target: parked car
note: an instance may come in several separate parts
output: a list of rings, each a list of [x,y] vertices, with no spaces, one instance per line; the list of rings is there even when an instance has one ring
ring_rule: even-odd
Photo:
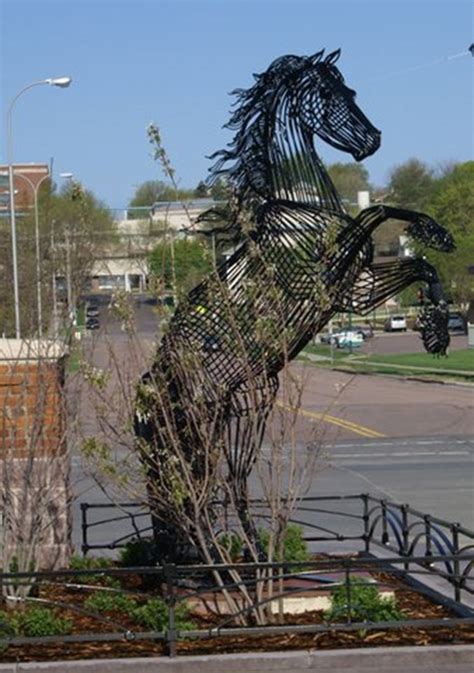
[[[320,342],[324,344],[329,344],[332,342],[334,345],[336,342],[336,338],[340,331],[333,331],[332,333],[328,332],[321,335],[320,338]]]
[[[87,306],[86,311],[86,317],[89,318],[95,318],[99,316],[99,309],[97,305],[96,305],[91,304]]]
[[[450,314],[448,317],[448,330],[450,334],[458,334],[462,335],[467,334],[467,326],[466,321],[461,314]]]
[[[214,352],[219,351],[221,347],[220,340],[217,336],[213,335],[204,335],[202,342],[202,347],[205,352]]]
[[[100,325],[100,324],[99,320],[95,317],[88,317],[86,320],[85,326],[87,330],[90,330],[99,329]]]
[[[386,332],[399,331],[407,331],[407,326],[406,317],[403,315],[392,315],[385,321],[384,325],[384,329]]]
[[[332,343],[337,344],[338,339],[341,335],[343,336],[349,332],[353,333],[357,333],[361,335],[364,340],[373,336],[373,328],[368,324],[358,326],[339,328],[333,331],[332,336]],[[331,344],[331,335],[328,331],[320,336],[320,343]]]
[[[357,332],[361,333],[364,339],[365,340],[369,338],[373,337],[373,329],[371,325],[369,324],[362,324],[364,325],[359,325],[355,328]]]
[[[344,331],[337,334],[335,343],[336,343],[337,348],[344,348],[348,347],[357,348],[362,346],[364,342],[364,339],[362,335],[359,331]]]

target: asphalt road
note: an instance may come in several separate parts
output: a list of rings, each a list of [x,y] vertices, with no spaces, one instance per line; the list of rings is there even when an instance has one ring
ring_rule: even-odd
[[[402,504],[408,504],[413,508],[451,522],[457,522],[468,528],[474,528],[474,483],[473,479],[474,437],[415,437],[413,438],[377,440],[363,439],[343,442],[324,448],[317,463],[316,475],[310,487],[304,494],[308,497],[315,496],[354,495],[368,493],[377,498],[392,500]],[[306,511],[296,515],[300,522],[308,525],[307,532],[311,531],[310,526],[320,526],[329,530],[346,534],[361,534],[361,524],[342,517]],[[108,501],[107,497],[90,476],[85,474],[80,458],[75,458],[73,466],[73,481],[80,500],[95,503]],[[109,541],[133,531],[128,520],[117,523],[107,523],[91,530],[89,542]],[[81,540],[79,503],[74,505],[74,543],[79,548]],[[352,507],[328,504],[326,508],[350,512]],[[256,477],[253,488],[257,495],[262,491]],[[324,543],[324,550],[337,549],[337,545]],[[98,518],[107,518],[109,513],[101,512]],[[124,496],[121,501],[129,501]]]
[[[474,528],[474,488],[473,465],[474,443],[474,395],[472,387],[423,383],[390,377],[345,374],[295,363],[294,369],[303,385],[301,419],[298,429],[298,441],[303,444],[316,432],[318,443],[322,446],[317,475],[306,495],[335,495],[368,493],[400,502],[447,520],[456,521],[468,527]],[[142,300],[134,305],[139,338],[132,344],[123,331],[119,322],[107,314],[106,303],[100,305],[100,317],[104,330],[85,338],[84,345],[96,365],[106,369],[115,362],[119,363],[122,378],[112,383],[111,395],[133,384],[146,366],[156,336],[157,318],[155,310]],[[76,455],[73,466],[73,481],[78,500],[93,502],[107,502],[108,496],[85,471],[80,458]],[[87,434],[94,435],[99,427],[100,407],[86,394],[82,393],[82,424]],[[372,340],[373,348],[378,342],[388,352],[404,343],[413,352],[421,347],[417,334],[383,335]],[[96,527],[91,535],[97,540],[105,535],[118,535],[125,531],[125,523]],[[74,509],[74,541],[80,543],[79,507],[76,502]],[[322,520],[320,514],[317,523],[334,527],[330,514]],[[123,420],[119,409],[116,422]],[[346,524],[338,523],[343,531]]]

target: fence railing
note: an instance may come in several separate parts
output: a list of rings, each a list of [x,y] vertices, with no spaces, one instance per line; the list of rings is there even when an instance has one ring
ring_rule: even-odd
[[[291,521],[302,526],[305,540],[314,548],[324,548],[324,543],[342,543],[367,552],[382,549],[405,558],[404,568],[408,572],[414,564],[409,558],[417,557],[422,559],[422,565],[453,585],[455,601],[461,600],[461,589],[474,595],[474,571],[472,566],[461,560],[474,551],[474,532],[462,526],[419,511],[406,504],[400,504],[366,494],[356,495],[308,497],[300,501]],[[131,502],[127,503],[82,503],[82,553],[85,555],[94,550],[117,550],[122,548],[132,539],[150,536],[152,531],[150,511],[146,505]],[[269,516],[266,501],[255,499],[250,503],[255,518],[264,522]],[[462,586],[458,581],[463,576]],[[442,560],[435,561],[435,556]]]
[[[119,641],[156,641],[171,657],[178,653],[181,639],[229,638],[254,635],[299,634],[322,634],[357,631],[363,634],[373,630],[418,629],[447,629],[461,639],[460,626],[474,626],[474,611],[463,617],[454,617],[447,614],[423,617],[389,615],[381,619],[368,613],[367,604],[361,599],[360,587],[373,587],[387,596],[395,592],[400,601],[409,592],[416,591],[415,604],[426,592],[422,585],[414,589],[401,581],[406,572],[404,564],[409,563],[420,578],[430,573],[430,569],[424,567],[426,556],[411,556],[384,558],[329,558],[296,563],[251,563],[180,566],[170,564],[157,567],[135,568],[116,567],[40,572],[0,573],[0,584],[4,594],[25,583],[34,588],[21,602],[67,610],[68,615],[86,616],[100,627],[62,635],[33,637],[11,632],[0,622],[0,648],[16,646]],[[159,598],[164,606],[162,622],[151,625],[139,619],[140,612],[118,608],[111,614],[90,607],[85,598],[92,592],[103,592],[109,595],[126,594],[133,597],[137,605],[146,605],[147,601]],[[474,555],[437,555],[431,557],[433,563],[450,563],[453,568],[460,568],[462,563],[474,564]],[[291,602],[305,596],[305,610],[311,609],[311,599],[315,607],[304,624],[291,617]],[[453,576],[459,586],[464,585],[466,569]],[[337,609],[331,601],[335,591],[343,592]],[[183,605],[192,613],[183,625]],[[206,615],[205,622],[192,614]],[[54,587],[53,596],[48,598],[49,587]],[[107,577],[116,581],[101,584]],[[142,583],[137,587],[137,577]]]

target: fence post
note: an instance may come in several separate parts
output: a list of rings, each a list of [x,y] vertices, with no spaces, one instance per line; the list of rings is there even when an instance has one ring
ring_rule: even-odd
[[[425,529],[425,556],[428,557],[432,556],[432,551],[431,528],[431,515],[424,515]]]
[[[387,512],[386,501],[381,499],[380,504],[381,502],[382,516],[382,544],[387,545],[389,541],[389,538],[387,526]]]
[[[352,618],[352,596],[350,580],[350,569],[347,563],[345,563],[345,583],[346,599],[348,611],[347,614],[347,622],[351,624]]]
[[[460,563],[459,559],[453,559],[453,573],[454,595],[455,601],[460,602],[461,600],[461,586],[460,567]],[[452,540],[453,548],[454,555],[458,556],[459,552],[459,523],[455,523],[451,525]]]
[[[403,556],[407,556],[408,550],[408,512],[409,506],[405,504],[400,506],[402,517],[402,538],[403,548],[401,551]],[[407,573],[409,570],[409,563],[405,561],[404,564],[404,568]]]
[[[369,523],[369,507],[368,498],[369,498],[368,494],[363,494],[361,495],[363,502],[363,515],[364,531],[365,551],[367,554],[370,550],[370,543],[369,530],[370,532]]]
[[[87,521],[87,511],[89,507],[89,503],[80,503],[81,515],[81,521],[82,541],[81,550],[84,557],[86,556],[89,550],[88,540],[87,533],[88,526]]]
[[[175,620],[175,604],[176,600],[175,595],[176,585],[175,587],[176,572],[176,568],[175,564],[164,564],[164,572],[166,585],[166,589],[168,613],[168,627],[166,633],[166,642],[169,657],[176,657],[176,642],[177,638]]]

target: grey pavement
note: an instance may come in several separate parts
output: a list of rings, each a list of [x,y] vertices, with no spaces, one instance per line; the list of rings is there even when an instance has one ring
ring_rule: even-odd
[[[38,663],[0,664],[0,673],[170,673],[242,673],[263,673],[268,670],[277,673],[293,673],[297,671],[343,673],[366,673],[370,671],[378,673],[472,673],[474,666],[474,646],[470,645],[407,647],[388,647],[357,649],[317,651],[313,650],[258,653],[241,653],[226,655],[192,656],[184,656],[171,659],[165,657],[128,659],[50,662]]]

